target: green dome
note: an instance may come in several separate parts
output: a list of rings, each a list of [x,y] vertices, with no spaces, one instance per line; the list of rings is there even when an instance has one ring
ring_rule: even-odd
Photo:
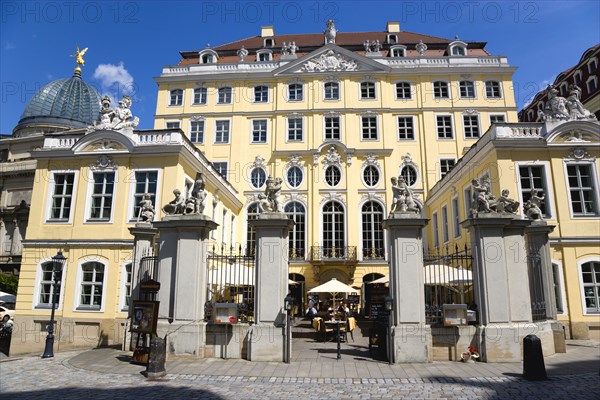
[[[25,109],[18,123],[13,132],[17,132],[21,129],[35,125],[59,127],[67,129],[87,127],[98,119],[101,106],[101,96],[94,87],[84,82],[81,78],[80,72],[76,71],[72,78],[52,81],[35,94]]]

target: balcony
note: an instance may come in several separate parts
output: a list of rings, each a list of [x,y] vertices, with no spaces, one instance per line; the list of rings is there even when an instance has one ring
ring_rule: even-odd
[[[347,264],[355,264],[357,261],[357,250],[356,246],[331,247],[311,246],[311,250],[309,256],[309,261],[314,264],[336,263]]]

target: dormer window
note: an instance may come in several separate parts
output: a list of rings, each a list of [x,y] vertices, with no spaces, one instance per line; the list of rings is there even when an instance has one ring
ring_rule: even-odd
[[[397,46],[392,46],[390,49],[390,53],[391,57],[397,58],[406,56],[406,46],[400,45],[395,45]]]
[[[259,62],[265,62],[272,61],[272,52],[269,50],[260,50],[258,51],[257,52],[257,59],[255,59]]]
[[[582,72],[579,70],[578,70],[574,73],[573,77],[575,86],[576,85],[578,85],[581,83],[582,79]]]
[[[568,93],[568,86],[567,82],[563,82],[560,86],[560,90],[561,96],[566,97],[567,97]]]
[[[597,59],[594,57],[589,61],[587,65],[588,71],[591,74],[595,72],[597,68],[598,62],[597,64]]]
[[[388,34],[387,37],[387,43],[391,45],[398,43],[398,38],[397,34]]]
[[[451,56],[463,56],[467,55],[467,43],[464,42],[459,40],[454,40],[456,41],[451,42],[448,46],[447,54]]]
[[[270,48],[274,47],[275,43],[274,39],[272,38],[265,38],[264,41],[264,48]]]
[[[212,64],[217,62],[218,56],[216,52],[214,50],[210,49],[205,49],[200,52],[199,57],[200,55],[200,64]]]

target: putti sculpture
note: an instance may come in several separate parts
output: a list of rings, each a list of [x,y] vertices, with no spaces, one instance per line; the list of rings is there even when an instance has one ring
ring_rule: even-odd
[[[283,181],[280,177],[275,179],[269,175],[266,181],[266,185],[264,194],[259,194],[259,207],[262,212],[271,213],[282,213],[283,211],[282,204],[280,198],[280,192],[282,187]]]
[[[393,198],[390,214],[420,214],[421,210],[419,204],[414,199],[414,195],[412,189],[410,189],[405,180],[401,175],[400,177],[391,177]]]
[[[531,197],[524,205],[524,211],[527,218],[531,220],[543,221],[544,220],[543,216],[543,212],[541,208],[543,202],[545,198],[544,194],[540,195],[539,189],[533,189],[531,193]]]
[[[207,192],[205,189],[205,182],[202,173],[198,173],[189,198],[185,199],[179,189],[174,189],[173,193],[175,197],[172,201],[163,206],[162,210],[168,215],[192,215],[203,214],[205,203],[207,196]]]
[[[519,202],[509,198],[509,190],[506,189],[502,190],[501,196],[497,198],[491,194],[491,183],[489,179],[472,179],[473,200],[470,211],[471,217],[477,217],[481,214],[515,214],[517,211],[519,206]]]

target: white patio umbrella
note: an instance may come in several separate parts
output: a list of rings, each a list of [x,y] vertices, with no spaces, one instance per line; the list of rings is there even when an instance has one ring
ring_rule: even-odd
[[[334,303],[335,308],[335,299],[338,293],[357,293],[357,289],[354,288],[339,281],[335,278],[332,278],[331,280],[308,291],[310,293],[328,293],[332,294]]]
[[[472,280],[472,273],[470,270],[466,270],[462,268],[456,268],[443,265],[429,265],[424,267],[424,283],[427,285],[456,285],[470,283]],[[389,283],[389,276],[384,276],[368,283],[370,284],[380,284]]]
[[[0,303],[16,303],[16,296],[5,292],[0,291]]]

